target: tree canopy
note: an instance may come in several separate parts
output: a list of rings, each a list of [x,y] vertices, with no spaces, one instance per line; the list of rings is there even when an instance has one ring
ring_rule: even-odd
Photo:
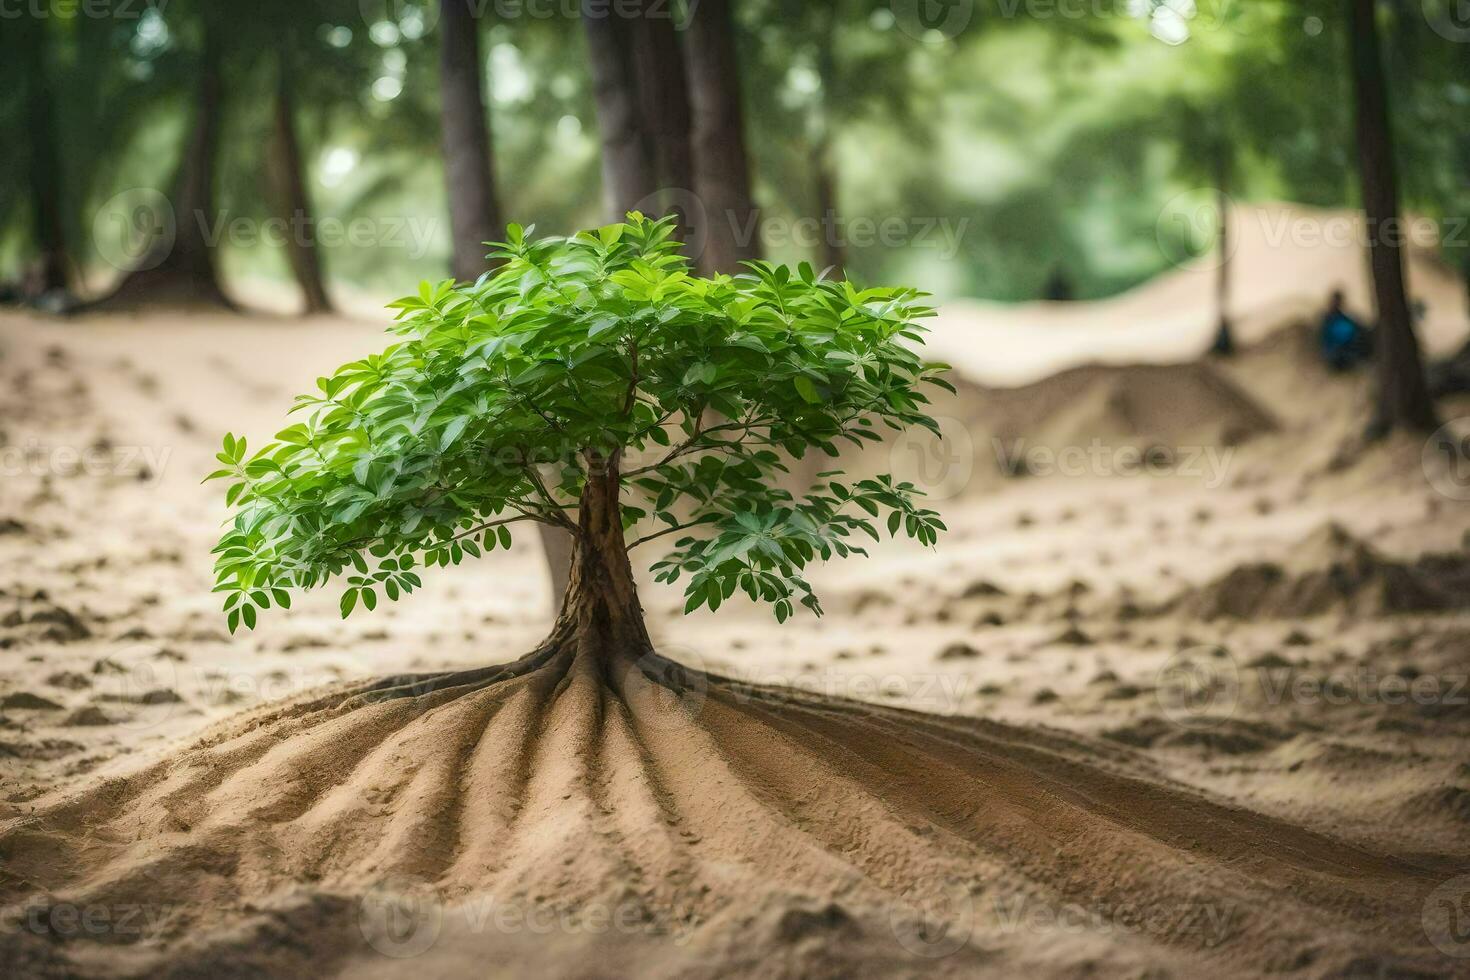
[[[820,604],[801,571],[814,560],[864,553],[859,534],[877,541],[881,529],[931,545],[944,526],[913,486],[883,477],[841,483],[835,470],[799,496],[778,486],[787,459],[881,440],[880,428],[938,427],[926,413],[926,386],[949,388],[942,364],[926,363],[906,342],[922,343],[923,294],[908,288],[869,288],[822,280],[805,262],[796,269],[754,261],[741,276],[696,277],[672,236],[673,224],[631,212],[626,222],[571,236],[536,239],[514,224],[490,257],[500,265],[471,285],[423,283],[418,293],[395,302],[399,343],[343,366],[295,404],[306,416],[252,455],[244,439],[227,434],[214,479],[230,480],[226,501],[238,510],[218,545],[216,571],[231,629],[255,626],[257,610],[290,603],[290,593],[345,575],[342,614],[419,587],[417,568],[454,563],[512,543],[511,525],[535,521],[577,531],[576,508],[586,482],[609,463],[629,494],[620,507],[629,547],[672,537],[672,550],[653,567],[666,583],[687,577],[686,609],[717,608],[738,589],[770,604],[783,621],[799,602],[820,615]]]

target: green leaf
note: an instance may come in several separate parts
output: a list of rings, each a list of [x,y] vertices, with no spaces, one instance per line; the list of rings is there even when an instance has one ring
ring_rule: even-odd
[[[935,428],[926,393],[941,371],[907,346],[933,311],[912,288],[858,288],[846,281],[820,281],[812,267],[747,262],[747,275],[700,278],[678,248],[674,219],[629,214],[626,221],[568,238],[541,238],[513,224],[494,248],[495,264],[472,285],[430,280],[394,304],[393,342],[322,377],[293,403],[300,415],[252,456],[244,438],[226,432],[211,469],[233,514],[212,554],[225,618],[288,606],[290,594],[340,580],[342,614],[423,585],[412,569],[442,567],[513,544],[509,527],[470,530],[546,506],[545,493],[570,517],[587,480],[585,447],[623,450],[623,507],[614,518],[634,536],[641,517],[686,534],[657,538],[654,571],[660,581],[691,584],[685,602],[717,609],[739,591],[774,606],[778,620],[790,617],[796,605],[821,612],[801,570],[815,561],[864,554],[855,543],[887,524],[931,546],[944,525],[914,504],[920,491],[887,478],[848,481],[798,497],[785,489],[791,461],[877,440],[882,429]]]
[[[620,325],[621,321],[617,316],[603,316],[595,319],[589,327],[587,336],[589,340],[594,339],[612,329]]]

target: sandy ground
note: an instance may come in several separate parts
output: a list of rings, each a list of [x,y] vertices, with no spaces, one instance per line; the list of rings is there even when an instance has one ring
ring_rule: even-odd
[[[947,439],[903,438],[853,465],[895,471],[930,488],[952,530],[935,551],[892,545],[816,575],[829,615],[785,624],[742,604],[684,619],[678,593],[645,582],[643,599],[660,653],[717,678],[672,705],[630,673],[600,694],[572,664],[542,666],[428,705],[389,701],[342,713],[340,699],[379,675],[501,664],[532,649],[550,622],[543,564],[530,536],[509,554],[434,575],[410,600],[341,622],[331,593],[310,596],[251,635],[228,637],[210,592],[209,549],[225,511],[214,486],[198,485],[224,429],[268,439],[293,394],[339,362],[383,344],[377,323],[211,315],[61,321],[0,314],[0,896],[0,969],[10,975],[247,974],[652,976],[1113,975],[1470,976],[1470,665],[1470,479],[1415,438],[1343,453],[1366,410],[1366,379],[1320,370],[1302,325],[1286,315],[1232,362],[1074,368],[1020,389],[964,388],[939,406]]]

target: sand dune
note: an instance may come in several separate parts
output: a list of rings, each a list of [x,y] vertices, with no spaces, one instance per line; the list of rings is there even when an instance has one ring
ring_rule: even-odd
[[[1470,558],[1461,552],[1425,555],[1408,562],[1390,560],[1337,524],[1328,523],[1290,548],[1279,562],[1242,563],[1201,588],[1188,590],[1173,601],[1175,606],[1198,618],[1249,617],[1300,618],[1338,611],[1360,616],[1442,612],[1470,607]]]
[[[935,322],[931,346],[935,355],[958,366],[975,381],[989,385],[1021,385],[1090,361],[1162,363],[1193,360],[1209,348],[1215,333],[1214,297],[1217,257],[1211,254],[1122,294],[1099,302],[1002,304],[963,300],[946,304]],[[1231,313],[1240,341],[1253,344],[1275,332],[1286,321],[1319,316],[1332,289],[1343,288],[1349,310],[1370,321],[1373,307],[1360,213],[1316,209],[1296,204],[1236,205],[1231,212],[1232,253]],[[1422,340],[1432,354],[1446,355],[1464,340],[1466,294],[1463,279],[1440,260],[1430,243],[1412,239],[1405,253],[1409,290],[1427,311],[1419,329]]]

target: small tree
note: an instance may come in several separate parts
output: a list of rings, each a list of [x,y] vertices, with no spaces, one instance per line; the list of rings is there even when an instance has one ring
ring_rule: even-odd
[[[737,590],[771,604],[782,621],[800,604],[820,615],[821,607],[802,571],[815,560],[864,553],[859,535],[878,539],[881,526],[931,545],[944,526],[933,511],[918,507],[915,487],[884,477],[839,483],[836,470],[799,498],[777,486],[784,459],[880,440],[879,427],[937,426],[924,412],[923,384],[951,387],[901,341],[922,341],[918,319],[932,313],[914,289],[864,289],[761,262],[739,277],[695,278],[672,237],[674,219],[650,220],[633,211],[626,222],[567,238],[531,239],[514,224],[493,256],[505,264],[477,285],[429,284],[396,303],[402,342],[317,380],[318,392],[296,400],[308,417],[250,456],[244,439],[226,435],[216,478],[232,481],[225,499],[238,510],[217,548],[216,572],[230,628],[254,628],[259,610],[290,603],[290,593],[345,576],[341,615],[414,590],[420,566],[442,566],[512,545],[512,525],[535,522],[565,528],[575,539],[571,579],[550,643],[604,656],[649,648],[627,553],[655,540],[673,541],[669,553],[652,566],[661,582],[685,581],[686,610],[717,608]]]

